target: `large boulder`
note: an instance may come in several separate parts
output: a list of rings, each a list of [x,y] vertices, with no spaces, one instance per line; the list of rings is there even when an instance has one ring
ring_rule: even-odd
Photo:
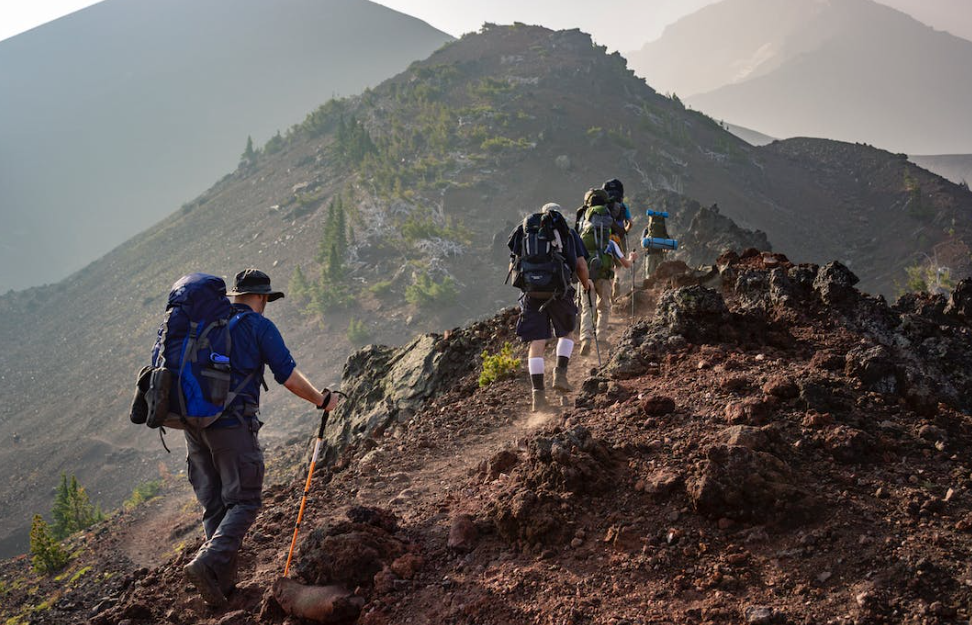
[[[365,438],[381,432],[396,422],[406,421],[419,411],[428,400],[444,390],[454,390],[466,377],[480,369],[481,361],[480,354],[491,344],[512,338],[516,309],[507,309],[494,317],[448,333],[421,335],[402,347],[369,345],[352,354],[345,363],[341,387],[348,397],[331,415],[326,431],[328,446],[327,460],[332,462],[346,446],[360,438]],[[473,392],[477,386],[471,384],[468,392]]]
[[[806,519],[813,506],[813,498],[809,491],[797,485],[797,479],[794,473],[782,460],[771,454],[754,450],[748,447],[722,444],[715,444],[708,448],[705,460],[694,477],[688,481],[687,491],[695,509],[700,513],[714,519],[725,518],[762,523],[778,521],[796,522]]]
[[[853,303],[860,295],[854,287],[860,280],[849,268],[837,261],[833,261],[823,267],[818,271],[813,283],[813,287],[822,302],[827,305],[840,307]]]

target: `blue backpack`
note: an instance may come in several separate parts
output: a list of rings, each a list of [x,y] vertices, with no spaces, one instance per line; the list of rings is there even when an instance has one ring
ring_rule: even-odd
[[[237,313],[227,297],[225,282],[219,277],[201,273],[194,273],[182,277],[172,286],[165,313],[152,354],[152,365],[143,369],[139,376],[140,382],[144,377],[145,423],[151,428],[168,427],[177,429],[204,428],[215,422],[252,378],[252,373],[231,391],[231,373],[232,332],[235,326],[249,312]]]

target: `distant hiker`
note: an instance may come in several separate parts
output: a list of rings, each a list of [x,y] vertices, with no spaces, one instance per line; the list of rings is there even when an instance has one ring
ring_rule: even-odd
[[[219,419],[203,429],[189,427],[185,429],[189,480],[204,511],[203,522],[206,539],[191,562],[184,567],[185,575],[209,606],[222,606],[235,583],[237,556],[244,537],[260,510],[264,471],[264,457],[258,441],[260,392],[265,366],[269,366],[275,380],[296,395],[322,410],[332,410],[337,404],[337,395],[326,390],[318,391],[298,369],[275,324],[263,315],[267,303],[284,297],[283,292],[272,290],[270,279],[264,272],[250,268],[236,274],[234,290],[225,295],[232,296],[236,322],[232,327],[231,388],[241,384],[240,390]]]
[[[618,237],[618,241],[622,254],[628,254],[628,239],[627,234],[632,226],[632,216],[629,208],[624,201],[624,188],[622,182],[616,178],[606,181],[601,187],[608,195],[608,207],[616,224],[615,233]],[[621,287],[620,276],[616,275],[613,283],[612,294],[614,298],[618,298]],[[619,228],[624,234],[618,232]]]
[[[607,193],[608,199],[608,208],[617,225],[615,230],[615,234],[619,234],[622,245],[622,251],[627,254],[627,246],[625,234],[631,229],[632,223],[632,216],[629,208],[624,201],[624,188],[622,182],[616,178],[605,182],[601,188]]]
[[[564,393],[574,390],[568,380],[567,371],[574,344],[573,335],[578,310],[574,301],[574,283],[577,278],[585,290],[590,288],[586,259],[587,252],[576,231],[570,229],[557,204],[547,203],[539,213],[528,216],[510,235],[508,244],[511,254],[510,274],[516,274],[512,284],[523,291],[519,299],[521,310],[516,327],[516,334],[524,341],[530,343],[528,367],[532,384],[532,408],[534,412],[548,408],[544,384],[544,351],[546,343],[552,336],[557,336],[557,365],[554,371],[553,388]]]
[[[650,211],[648,223],[642,234],[642,239],[648,238],[665,239],[669,239],[664,213]],[[666,250],[658,247],[650,247],[646,249],[645,266],[645,279],[650,278],[654,272],[664,260]]]
[[[585,356],[589,353],[596,323],[596,334],[600,336],[606,336],[610,314],[612,287],[616,264],[630,268],[636,255],[632,252],[626,256],[622,252],[617,241],[621,238],[616,232],[616,223],[607,205],[609,200],[607,193],[602,189],[590,189],[585,196],[585,203],[588,207],[581,222],[580,237],[589,254],[589,271],[595,295],[593,302],[590,298],[582,298],[581,335],[581,354]],[[598,311],[596,322],[593,319],[592,303]]]

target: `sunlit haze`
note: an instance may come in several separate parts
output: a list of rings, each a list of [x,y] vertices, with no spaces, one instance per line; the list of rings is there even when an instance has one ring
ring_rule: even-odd
[[[579,28],[594,35],[598,41],[612,49],[625,50],[634,49],[659,36],[665,26],[682,16],[710,3],[715,0],[606,0],[593,9],[591,3],[580,1],[536,0],[529,2],[502,0],[488,2],[464,0],[445,4],[436,0],[384,0],[377,3],[418,18],[454,36],[478,30],[484,22],[505,23],[519,22],[539,24],[553,28]],[[52,20],[96,3],[90,0],[0,0],[0,41]]]

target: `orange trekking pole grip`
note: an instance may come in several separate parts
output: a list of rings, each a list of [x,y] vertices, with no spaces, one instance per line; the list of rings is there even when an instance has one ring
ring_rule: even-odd
[[[323,410],[321,417],[321,421],[315,446],[300,506],[295,529],[289,551],[284,573],[284,578],[288,575],[299,531],[302,521],[311,484],[313,474],[324,436],[324,432],[327,421],[327,410]]]

